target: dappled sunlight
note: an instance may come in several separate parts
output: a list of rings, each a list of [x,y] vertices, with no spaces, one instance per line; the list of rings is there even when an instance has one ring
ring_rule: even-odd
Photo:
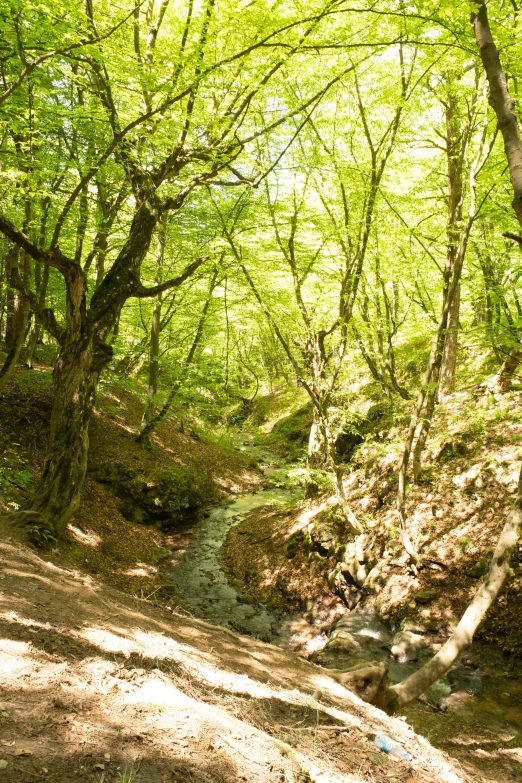
[[[35,628],[45,628],[47,629],[51,627],[50,623],[46,622],[46,623],[37,621],[33,619],[25,618],[16,613],[15,611],[11,610],[11,611],[0,613],[0,618],[6,621],[11,623],[15,623],[20,625]]]
[[[67,528],[72,535],[78,542],[91,547],[97,547],[102,541],[101,537],[91,530],[84,530],[70,523]]]
[[[26,659],[31,651],[31,645],[27,643],[14,641],[10,639],[0,639],[0,673],[3,678],[17,677],[27,669],[27,661]]]
[[[176,614],[165,615],[147,604],[100,586],[85,593],[85,583],[34,558],[30,559],[12,549],[7,555],[11,567],[4,583],[24,601],[31,600],[31,611],[11,609],[2,616],[6,641],[0,644],[0,679],[3,689],[2,708],[18,722],[3,726],[6,741],[17,743],[12,747],[33,755],[21,756],[20,768],[38,756],[40,768],[52,769],[56,759],[71,760],[78,753],[77,769],[97,772],[100,778],[119,763],[121,769],[138,761],[144,773],[160,757],[182,771],[180,780],[190,780],[190,774],[200,766],[225,779],[236,780],[235,765],[239,755],[246,780],[262,780],[267,762],[289,778],[296,765],[276,743],[280,731],[285,743],[290,731],[292,747],[297,747],[308,768],[316,770],[320,783],[365,783],[370,767],[366,753],[374,748],[368,733],[391,730],[406,743],[405,726],[363,703],[323,671],[273,646]],[[344,729],[328,746],[305,727],[333,721]],[[21,721],[41,732],[36,742],[27,735],[20,741]],[[68,588],[56,601],[54,588],[64,582]],[[365,746],[364,754],[354,764],[351,753]],[[438,780],[450,783],[457,779],[442,771]],[[147,779],[155,780],[153,766]]]
[[[155,578],[158,572],[158,568],[149,564],[139,562],[133,567],[123,570],[123,569],[118,572],[128,576],[138,576],[150,578],[152,579]]]
[[[77,635],[95,645],[102,651],[116,653],[122,653],[128,657],[135,651],[135,646],[133,642],[122,636],[119,636],[114,633],[104,629],[91,627],[87,627],[79,631]]]

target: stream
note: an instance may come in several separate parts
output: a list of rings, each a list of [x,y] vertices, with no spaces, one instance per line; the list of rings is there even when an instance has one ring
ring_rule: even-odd
[[[168,571],[170,579],[196,616],[292,650],[292,638],[305,625],[309,633],[311,627],[301,615],[294,615],[256,603],[228,581],[220,563],[220,550],[229,530],[252,512],[264,507],[271,509],[293,504],[302,498],[301,490],[284,486],[290,466],[280,457],[243,441],[238,448],[258,460],[269,487],[214,508],[195,528],[181,561]],[[522,660],[505,655],[495,647],[474,642],[453,668],[424,694],[420,701],[403,710],[410,724],[436,744],[445,747],[455,742],[464,745],[476,742],[510,746],[522,736]],[[343,616],[335,625],[356,640],[354,649],[349,652],[328,651],[328,638],[321,630],[315,629],[315,653],[311,659],[327,667],[343,669],[362,662],[383,661],[387,663],[392,681],[398,682],[420,667],[434,653],[428,647],[419,649],[417,660],[400,662],[391,652],[397,630],[384,623],[369,610],[359,607]]]
[[[270,508],[287,506],[299,501],[303,495],[302,490],[275,486],[244,495],[232,502],[214,508],[208,516],[200,521],[192,535],[182,561],[169,571],[169,578],[197,617],[205,618],[217,624],[281,645],[292,635],[292,624],[300,618],[290,615],[281,610],[273,610],[260,603],[253,604],[229,582],[222,568],[219,553],[229,530],[240,522],[250,513],[263,507]],[[268,481],[274,484],[285,483],[289,466],[280,456],[254,446],[242,443],[239,448],[259,461],[259,466]]]

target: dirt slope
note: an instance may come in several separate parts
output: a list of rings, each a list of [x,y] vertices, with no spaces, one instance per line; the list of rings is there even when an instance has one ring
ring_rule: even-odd
[[[0,546],[0,779],[6,783],[24,783],[38,779],[60,783],[68,781],[158,783],[169,781],[274,782],[306,780],[324,783],[374,781],[471,783],[471,778],[409,729],[403,721],[391,718],[363,703],[328,676],[327,672],[279,649],[135,599],[80,573],[46,562],[3,529]],[[392,735],[412,751],[414,762],[396,762],[376,749],[372,735],[380,730]]]

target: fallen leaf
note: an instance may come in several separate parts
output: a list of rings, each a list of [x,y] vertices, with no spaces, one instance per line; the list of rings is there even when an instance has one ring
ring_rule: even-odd
[[[33,755],[33,751],[28,749],[24,749],[20,748],[22,749],[18,749],[14,752],[17,757],[24,756],[31,756]]]
[[[8,765],[8,764],[7,760],[1,759],[0,760],[0,769],[5,769]]]

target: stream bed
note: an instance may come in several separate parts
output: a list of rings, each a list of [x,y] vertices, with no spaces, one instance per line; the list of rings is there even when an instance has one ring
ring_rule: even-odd
[[[191,537],[182,559],[168,571],[170,579],[196,616],[292,650],[292,639],[303,625],[310,627],[302,615],[292,615],[253,601],[227,580],[220,561],[220,551],[229,530],[252,512],[264,507],[271,509],[295,503],[302,497],[301,490],[284,486],[289,466],[278,456],[243,443],[242,450],[259,460],[259,465],[271,486],[215,508],[199,522]],[[522,734],[522,660],[505,656],[495,647],[475,642],[444,678],[440,680],[416,703],[402,710],[416,731],[453,753],[452,745],[466,747],[469,754],[471,746],[496,750],[502,746],[507,754],[514,743],[519,745]],[[336,650],[329,653],[328,637],[317,628],[315,651],[311,659],[329,668],[344,669],[361,662],[382,661],[387,662],[392,681],[398,682],[420,667],[433,653],[433,649],[421,647],[416,660],[403,660],[392,652],[398,629],[388,626],[362,606],[343,616],[337,623],[356,643],[350,652]],[[508,779],[522,779],[522,752],[516,764],[521,776]]]

